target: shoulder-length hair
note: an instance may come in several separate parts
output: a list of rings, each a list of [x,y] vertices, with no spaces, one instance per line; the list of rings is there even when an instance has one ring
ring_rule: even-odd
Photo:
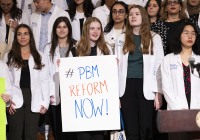
[[[96,43],[97,47],[101,50],[104,55],[108,55],[110,53],[105,42],[102,26],[102,25],[99,19],[95,17],[89,17],[85,22],[83,26],[83,30],[81,38],[78,44],[77,43],[77,48],[76,52],[77,56],[89,56],[91,52],[90,39],[89,34],[90,26],[92,22],[98,22],[101,26],[101,33],[99,38]]]
[[[28,29],[28,30],[30,37],[29,45],[30,49],[30,52],[33,57],[35,64],[34,69],[40,70],[45,65],[40,61],[42,61],[41,58],[42,60],[41,56],[38,51],[37,51],[35,42],[33,34],[31,29],[28,25],[24,24],[21,24],[17,26],[15,30],[13,44],[12,42],[12,47],[9,53],[8,54],[8,60],[7,64],[8,66],[12,66],[18,68],[22,68],[24,65],[23,60],[21,54],[21,47],[19,43],[17,38],[18,30],[22,28],[24,28]]]
[[[123,6],[125,10],[125,14],[129,13],[128,12],[128,5],[126,4],[122,1],[117,1],[111,6],[109,18],[109,22],[108,23],[104,29],[105,34],[106,33],[110,32],[114,25],[114,21],[112,15],[112,11],[114,6],[117,5],[122,5]],[[126,22],[126,18],[124,22],[125,24]]]
[[[161,5],[162,1],[160,0],[155,0],[158,5],[159,9],[157,15],[156,14],[157,20],[160,18]],[[146,11],[149,6],[149,4],[151,0],[148,0],[145,7]],[[149,14],[148,13],[148,15],[149,15]]]
[[[16,0],[12,0],[13,3],[12,8],[10,12],[10,15],[12,19],[15,19],[20,20],[22,17],[22,10],[21,9],[17,7],[17,3]],[[4,13],[2,8],[0,6],[0,20],[2,20],[3,13]]]
[[[92,15],[93,9],[94,11],[94,6],[92,2],[90,1],[92,0],[84,0],[83,5],[84,14],[86,18],[93,16]],[[69,6],[69,8],[68,12],[71,19],[71,21],[73,21],[76,13],[76,9],[77,5],[75,1],[76,0],[73,0]]]
[[[169,0],[163,0],[161,7],[162,6],[160,13],[161,19],[161,20],[165,21],[166,20],[168,16],[168,11],[167,13],[166,8],[168,1]],[[187,19],[188,18],[186,13],[185,10],[186,9],[185,2],[181,1],[183,0],[178,0],[179,5],[180,3],[181,8],[179,12],[179,18],[182,19]]]
[[[58,45],[58,34],[57,36],[56,30],[58,26],[61,22],[64,22],[66,25],[68,29],[68,33],[67,38],[68,38],[66,44],[68,44],[68,46],[69,46],[65,56],[67,57],[68,56],[71,49],[74,45],[76,41],[72,38],[72,29],[69,19],[66,17],[58,17],[55,21],[53,25],[52,34],[52,38],[51,45],[50,54],[53,62],[54,55],[56,48]]]
[[[170,44],[170,47],[171,51],[175,54],[180,54],[180,53],[182,50],[181,35],[185,27],[189,25],[193,27],[194,30],[196,35],[196,39],[194,45],[192,46],[192,50],[196,55],[200,55],[200,39],[196,26],[192,23],[188,21],[189,22],[184,22],[179,26],[173,39],[171,40],[169,46]]]
[[[145,54],[149,54],[149,53],[153,54],[153,45],[152,36],[150,30],[150,23],[147,12],[146,13],[146,9],[139,5],[134,5],[129,8],[128,17],[132,8],[138,8],[141,14],[142,20],[141,27],[139,33],[141,35],[142,53]],[[125,55],[128,52],[133,53],[135,49],[135,45],[133,41],[132,42],[133,32],[133,28],[135,28],[131,26],[129,20],[127,20],[125,36],[125,42],[123,47],[123,51]],[[150,51],[152,52],[149,52]]]

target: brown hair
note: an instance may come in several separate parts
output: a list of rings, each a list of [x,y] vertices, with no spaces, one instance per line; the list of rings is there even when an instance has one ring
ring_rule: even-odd
[[[105,43],[103,31],[102,29],[102,25],[99,19],[95,17],[91,17],[87,18],[87,19],[84,24],[81,38],[78,44],[77,43],[77,48],[76,52],[77,56],[89,56],[91,52],[90,40],[89,33],[90,25],[92,22],[96,22],[100,23],[101,27],[101,33],[99,38],[96,43],[97,47],[101,50],[104,55],[108,55],[110,53],[108,48],[107,47],[106,43]]]
[[[12,44],[12,48],[8,54],[8,60],[7,64],[8,66],[12,66],[18,68],[22,68],[24,65],[23,60],[21,54],[21,47],[19,43],[17,38],[17,34],[19,29],[24,28],[28,29],[28,30],[30,37],[29,48],[30,46],[30,52],[33,57],[35,64],[34,69],[41,70],[44,65],[43,63],[42,65],[42,60],[41,56],[37,50],[36,47],[34,37],[31,29],[28,25],[24,24],[21,24],[17,26],[15,30],[13,43]]]
[[[166,20],[168,16],[168,11],[167,13],[166,8],[168,0],[163,0],[161,7],[160,15],[161,17],[160,16],[161,20]],[[181,1],[183,0],[178,0],[179,5],[180,3],[181,8],[179,14],[179,18],[182,19],[187,19],[188,18],[186,14],[185,9],[186,9],[185,2]]]
[[[141,44],[144,46],[141,49],[143,54],[149,54],[149,49],[150,50],[152,51],[150,53],[153,54],[153,47],[152,36],[150,30],[150,23],[147,12],[146,11],[142,6],[138,5],[134,5],[129,8],[128,17],[130,13],[130,10],[134,8],[138,8],[141,14],[142,20],[141,28],[140,29],[139,33],[141,36]],[[129,52],[133,53],[135,49],[135,45],[133,41],[132,42],[133,30],[134,27],[131,26],[129,20],[127,20],[125,36],[125,43],[123,49],[124,54],[127,54],[125,53]]]

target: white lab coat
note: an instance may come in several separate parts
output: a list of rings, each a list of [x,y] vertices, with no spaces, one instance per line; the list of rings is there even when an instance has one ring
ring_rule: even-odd
[[[143,81],[143,87],[144,97],[148,100],[154,100],[155,96],[155,92],[157,92],[162,93],[160,67],[160,65],[163,59],[164,55],[162,42],[161,38],[158,34],[152,33],[153,39],[153,55],[148,54],[143,54],[143,76],[144,74]],[[129,52],[125,54],[123,53],[123,49],[125,38],[125,34],[123,33],[117,38],[115,46],[116,50],[117,57],[119,60],[119,96],[121,97],[123,96],[125,92],[127,75],[128,62],[128,58]]]
[[[99,48],[98,46],[97,49],[97,56],[105,55],[103,53]],[[113,55],[113,52],[111,47],[109,46],[107,46],[107,47],[109,51],[109,55]],[[69,57],[73,57],[73,55],[71,51],[70,50]],[[76,47],[75,45],[74,47]],[[77,42],[77,44],[78,44],[78,43]],[[81,57],[82,57],[82,56],[81,55]]]
[[[53,0],[51,1],[54,5],[55,4],[60,7],[60,8],[64,10],[68,10],[68,7],[67,0]]]
[[[30,73],[30,77],[31,81],[30,80],[31,86],[30,84],[32,96],[31,99],[31,111],[36,113],[40,112],[41,105],[48,109],[50,100],[49,91],[49,78],[48,63],[47,58],[41,51],[40,54],[42,58],[42,64],[46,65],[40,70],[38,70],[34,69],[35,64],[32,54],[30,57],[28,61]],[[9,67],[9,73],[11,81],[12,86],[11,91],[12,100],[15,104],[14,108],[16,108],[17,109],[22,107],[24,100],[23,102],[23,97],[22,92],[20,88],[20,82],[21,72],[21,68]],[[5,61],[7,61],[7,53],[4,58]]]
[[[98,7],[93,10],[92,17],[96,17],[101,21],[103,29],[104,31],[105,26],[106,26],[109,20],[109,17],[110,11],[106,5],[105,4],[102,6]]]
[[[92,0],[92,2],[94,6],[94,7],[98,7],[101,6],[101,1],[103,0]]]
[[[78,20],[77,14],[76,14],[72,22],[71,21],[72,31],[72,35],[73,39],[76,39],[74,40],[79,41],[81,37],[80,23],[79,18]],[[84,23],[86,21],[86,17],[84,17]]]
[[[180,55],[174,55],[173,53],[166,55],[161,65],[162,84],[162,88],[164,96],[167,102],[168,107],[168,110],[175,110],[188,109],[188,105],[186,97],[184,82],[183,69],[182,63]],[[194,74],[190,73],[191,79],[191,101],[190,108],[193,109],[200,109],[200,93],[199,95],[200,87],[200,79],[196,70],[195,68],[194,70]],[[200,56],[198,56],[194,54],[192,54],[192,56],[195,60],[195,63],[200,63]]]
[[[10,94],[11,92],[11,85],[10,81],[9,72],[7,65],[8,64],[6,64],[0,60],[0,67],[1,69],[0,74],[0,78],[5,78],[5,91],[6,89],[5,93]]]
[[[13,40],[14,38],[14,33],[11,28],[10,30],[9,28],[9,34],[8,39],[7,43],[8,41],[7,45],[5,41],[6,35],[6,20],[5,22],[4,13],[2,16],[2,20],[0,22],[0,32],[1,30],[0,37],[0,59],[3,59],[5,53],[9,51],[11,49]],[[22,17],[18,22],[18,24],[22,24],[23,23],[29,25],[29,21],[27,16],[23,11],[22,16]]]
[[[137,5],[141,5],[141,6],[145,7],[148,0],[119,0],[117,1],[122,1],[128,5],[133,5],[133,4]]]
[[[41,13],[33,13],[31,16],[31,17],[30,21],[31,19],[30,25],[32,29],[34,36],[36,44],[37,49],[39,50],[40,35],[41,23]],[[53,25],[55,21],[58,17],[64,16],[68,18],[70,21],[71,22],[68,12],[65,11],[60,8],[56,5],[55,4],[54,10],[48,21],[48,42],[51,42],[51,35],[53,27]]]
[[[24,5],[24,9],[23,7],[22,11],[27,14],[28,19],[30,20],[30,18],[31,14],[35,12],[36,8],[34,4],[33,0],[25,0]],[[22,8],[21,5],[22,0],[17,0],[17,7],[19,7],[21,9]]]
[[[48,60],[49,67],[47,68],[49,68],[50,80],[50,96],[54,96],[54,103],[50,104],[53,105],[58,105],[60,102],[59,87],[60,83],[59,78],[59,69],[57,65],[57,60],[60,59],[59,47],[57,46],[54,54],[54,58],[52,62],[52,59],[50,55],[51,44],[50,43],[46,45],[44,50],[44,54],[47,56]]]
[[[114,27],[113,27],[110,32],[106,33],[104,33],[104,36],[106,44],[110,49],[111,47],[114,55],[115,53],[115,43],[118,36],[116,34],[114,30]],[[125,28],[124,30],[123,28],[122,33],[125,32]]]

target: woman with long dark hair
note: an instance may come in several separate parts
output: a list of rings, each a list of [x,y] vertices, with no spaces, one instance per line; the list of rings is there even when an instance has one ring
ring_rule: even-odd
[[[60,17],[55,20],[55,21],[53,25],[52,36],[52,41],[45,47],[44,52],[47,55],[49,63],[50,79],[50,98],[52,123],[51,123],[55,140],[61,140],[68,139],[72,140],[73,138],[69,136],[72,133],[63,133],[62,130],[61,111],[60,97],[59,78],[58,68],[59,66],[60,58],[68,57],[71,49],[75,44],[75,40],[72,37],[72,28],[69,19],[66,17]]]
[[[12,103],[9,109],[8,121],[9,125],[9,129],[8,140],[21,140],[21,138],[34,140],[37,139],[38,125],[39,118],[40,114],[44,114],[47,110],[49,106],[49,79],[48,62],[46,56],[42,53],[37,51],[34,38],[32,31],[28,25],[24,24],[21,24],[16,27],[14,37],[12,48],[5,59],[7,63],[11,77],[12,88],[11,89]]]

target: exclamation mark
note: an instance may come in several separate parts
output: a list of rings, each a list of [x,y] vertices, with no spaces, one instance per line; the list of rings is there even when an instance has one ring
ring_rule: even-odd
[[[106,115],[108,115],[108,100],[106,98]]]

